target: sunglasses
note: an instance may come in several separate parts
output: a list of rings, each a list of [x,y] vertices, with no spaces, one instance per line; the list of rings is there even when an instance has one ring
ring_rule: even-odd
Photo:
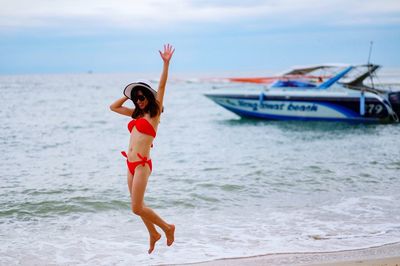
[[[133,99],[134,102],[141,101],[141,102],[145,100],[147,98],[143,95],[136,95]]]

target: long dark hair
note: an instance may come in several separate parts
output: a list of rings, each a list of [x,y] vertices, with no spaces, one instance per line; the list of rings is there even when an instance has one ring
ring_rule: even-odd
[[[146,88],[144,87],[142,88],[140,87],[136,89],[131,91],[131,99],[135,99],[138,94],[139,91],[145,96],[148,101],[147,105],[143,110],[139,108],[139,107],[136,102],[132,100],[135,106],[134,113],[133,111],[132,118],[135,118],[134,119],[145,116],[144,115],[144,114],[149,113],[151,118],[159,115],[160,113],[160,106],[153,93]]]

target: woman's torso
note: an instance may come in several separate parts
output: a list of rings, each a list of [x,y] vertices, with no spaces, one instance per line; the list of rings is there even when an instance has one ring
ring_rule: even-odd
[[[159,117],[151,118],[145,115],[144,117],[138,118],[132,123],[136,124],[132,129],[130,134],[130,138],[128,152],[128,161],[135,161],[140,158],[138,158],[137,153],[142,154],[140,155],[145,157],[150,158],[150,151],[157,129],[159,121]],[[139,121],[143,124],[147,124],[147,128],[149,132],[140,132],[137,123],[139,119],[144,119],[147,121]]]

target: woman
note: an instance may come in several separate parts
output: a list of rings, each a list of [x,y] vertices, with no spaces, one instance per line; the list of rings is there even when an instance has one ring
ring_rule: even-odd
[[[129,84],[124,91],[125,96],[115,101],[110,107],[111,110],[120,114],[132,117],[134,119],[128,123],[128,128],[131,133],[128,153],[122,152],[122,155],[127,158],[128,172],[127,171],[128,186],[131,198],[131,208],[134,214],[140,216],[149,231],[150,237],[150,247],[148,251],[149,255],[154,249],[155,243],[161,238],[161,234],[156,230],[155,224],[165,232],[167,240],[167,245],[170,246],[174,241],[174,236],[175,226],[166,222],[150,208],[146,206],[143,199],[147,183],[152,170],[152,164],[150,159],[150,149],[154,140],[160,119],[160,115],[162,110],[164,94],[168,75],[169,63],[175,49],[168,43],[164,48],[163,52],[159,51],[163,62],[163,69],[157,92],[147,84],[141,82]],[[122,106],[128,99],[132,100],[135,106],[134,109]]]

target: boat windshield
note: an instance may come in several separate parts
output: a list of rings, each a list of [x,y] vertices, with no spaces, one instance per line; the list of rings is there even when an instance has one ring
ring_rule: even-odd
[[[277,80],[270,86],[273,88],[291,87],[294,88],[315,88],[316,86],[315,84],[308,82],[301,81],[297,80]]]

